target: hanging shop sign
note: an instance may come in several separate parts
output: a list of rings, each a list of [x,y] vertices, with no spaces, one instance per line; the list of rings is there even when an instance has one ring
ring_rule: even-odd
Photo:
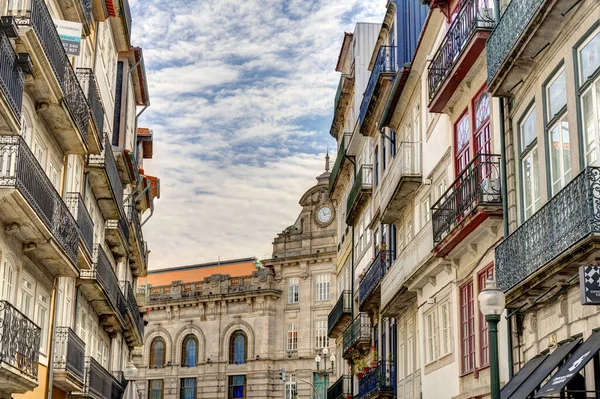
[[[583,305],[600,305],[600,266],[588,265],[584,265],[579,268],[580,286],[580,300]]]
[[[64,48],[67,55],[79,56],[81,52],[81,44],[82,28],[82,24],[74,22],[61,20],[54,20],[54,23]]]

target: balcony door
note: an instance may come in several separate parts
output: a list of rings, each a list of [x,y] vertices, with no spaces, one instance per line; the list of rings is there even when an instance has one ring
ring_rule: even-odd
[[[467,109],[454,125],[455,147],[455,171],[457,178],[471,160],[470,137],[470,125],[469,120],[468,111]]]

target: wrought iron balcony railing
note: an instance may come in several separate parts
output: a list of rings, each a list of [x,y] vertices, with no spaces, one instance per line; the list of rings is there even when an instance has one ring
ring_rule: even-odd
[[[361,194],[365,191],[370,192],[373,186],[373,169],[372,165],[362,165],[359,170],[355,177],[353,185],[347,199],[347,208],[348,216],[351,215],[358,200]]]
[[[26,9],[13,8],[14,5],[21,6],[22,2],[9,2],[8,15],[13,16],[19,26],[31,26],[36,34],[43,50],[62,90],[67,106],[79,133],[86,144],[88,140],[89,114],[89,107],[78,80],[65,51],[48,8],[43,0],[29,0],[30,8]]]
[[[22,102],[24,90],[24,74],[19,64],[17,56],[9,40],[4,31],[0,31],[0,58],[2,61],[0,64],[0,88],[17,119],[20,123],[21,117]]]
[[[500,244],[495,249],[495,264],[497,276],[498,286],[505,291],[514,287],[568,250],[572,250],[576,244],[590,235],[600,233],[600,167],[587,167],[568,184]]]
[[[75,332],[70,327],[57,327],[56,331],[55,352],[55,359],[54,368],[57,370],[67,371],[79,377],[81,381],[84,381],[85,375],[85,344],[83,340],[77,336]]]
[[[133,321],[139,333],[140,337],[144,338],[144,322],[140,312],[139,308],[134,291],[130,282],[125,282],[125,293],[127,304],[128,310]]]
[[[109,372],[99,363],[93,357],[86,357],[86,375],[83,395],[92,395],[92,397],[99,399],[121,399],[123,395],[123,389],[120,382],[113,374]]]
[[[329,180],[329,191],[331,194],[334,190],[338,179],[343,167],[344,163],[346,160],[347,147],[349,144],[352,134],[353,133],[344,133],[341,141],[340,142],[336,158]]]
[[[332,332],[338,324],[344,315],[351,317],[352,305],[352,294],[350,290],[343,290],[336,304],[331,311],[328,316],[328,334]]]
[[[84,12],[88,25],[92,22],[93,18],[92,0],[81,0],[82,5]]]
[[[370,398],[379,393],[392,393],[394,390],[394,386],[395,382],[393,378],[394,373],[393,370],[394,365],[383,360],[381,360],[377,363],[377,367],[373,368],[358,381],[359,390],[357,398],[364,399]]]
[[[112,145],[107,134],[104,134],[104,147],[101,155],[89,154],[89,164],[94,165],[103,166],[109,179],[111,189],[113,193],[115,201],[117,202],[118,206],[122,214],[123,188],[122,184],[112,149]]]
[[[343,375],[338,378],[338,380],[329,387],[327,391],[327,399],[345,399],[351,395],[352,376],[348,375]]]
[[[77,68],[77,75],[87,96],[87,98],[91,111],[92,118],[95,126],[96,133],[99,137],[98,141],[101,142],[101,136],[104,131],[104,121],[105,113],[101,98],[99,89],[92,69],[88,68]]]
[[[494,13],[492,8],[487,8],[481,7],[481,0],[468,0],[463,2],[457,16],[448,28],[447,33],[440,46],[434,56],[428,70],[429,100],[433,99],[444,82],[450,75],[450,73],[463,52],[468,46],[469,42],[475,33],[482,30],[491,31],[494,26]]]
[[[456,227],[480,205],[501,206],[500,179],[499,168],[500,156],[489,154],[477,154],[475,158],[469,163],[438,201],[432,207],[433,212],[432,219],[434,245],[438,244]]]
[[[23,139],[19,136],[0,136],[0,189],[17,189],[23,196],[74,264],[77,262],[78,240],[77,225],[69,210]]]
[[[511,0],[505,9],[495,28],[491,34],[486,44],[486,48],[488,80],[489,83],[494,80],[505,60],[507,59],[529,23],[538,12],[542,4],[546,3],[546,0]]]
[[[41,328],[23,314],[7,301],[0,300],[0,361],[14,368],[26,376],[36,380],[38,376],[39,348],[40,348]]]
[[[396,59],[396,46],[380,46],[377,58],[373,67],[361,104],[359,112],[359,125],[363,124],[365,118],[370,105],[371,101],[373,95],[381,74],[386,73],[393,74],[397,72]]]
[[[76,220],[79,228],[79,232],[87,250],[91,255],[93,252],[94,230],[94,225],[91,217],[80,194],[76,192],[68,192],[66,198],[66,202],[73,216]]]
[[[112,307],[120,313],[124,313],[122,310],[125,303],[124,299],[121,299],[122,295],[116,274],[109,260],[102,247],[98,243],[94,249],[94,264],[92,268],[88,270],[81,270],[80,273],[82,279],[87,279],[94,280],[98,283]]]
[[[359,307],[362,306],[380,283],[392,263],[391,260],[390,251],[384,250],[380,250],[376,255],[372,261],[359,285]]]
[[[343,337],[343,353],[346,354],[360,342],[365,342],[369,344],[371,340],[371,324],[370,319],[367,313],[359,313],[357,317],[352,322],[345,331]]]

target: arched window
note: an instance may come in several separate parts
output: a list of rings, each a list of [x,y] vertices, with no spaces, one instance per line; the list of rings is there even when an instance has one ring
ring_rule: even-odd
[[[165,359],[166,345],[164,339],[159,336],[152,341],[150,349],[150,360],[149,364],[151,368],[163,368],[165,363]]]
[[[236,330],[232,335],[230,339],[229,352],[229,360],[230,364],[243,364],[246,362],[247,350],[247,337],[245,333],[240,330]]]
[[[197,365],[198,357],[198,342],[195,336],[190,334],[191,335],[187,335],[183,341],[182,348],[182,354],[181,365],[184,367],[194,367]]]

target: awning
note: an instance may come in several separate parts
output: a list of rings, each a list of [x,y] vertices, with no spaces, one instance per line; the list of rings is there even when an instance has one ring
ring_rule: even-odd
[[[137,385],[135,381],[129,381],[125,390],[123,397],[123,399],[139,399],[141,395],[138,394],[138,390]]]
[[[600,330],[592,334],[575,352],[541,389],[536,393],[535,398],[538,398],[558,393],[567,386],[567,385],[579,372],[600,350]]]
[[[542,364],[538,366],[535,370],[518,388],[509,398],[512,399],[527,399],[534,391],[561,363],[561,362],[581,344],[582,339],[578,339],[562,345],[546,358]]]
[[[539,355],[528,361],[508,382],[502,389],[500,393],[501,399],[509,399],[510,397],[522,384],[550,355],[546,354],[547,355]]]

